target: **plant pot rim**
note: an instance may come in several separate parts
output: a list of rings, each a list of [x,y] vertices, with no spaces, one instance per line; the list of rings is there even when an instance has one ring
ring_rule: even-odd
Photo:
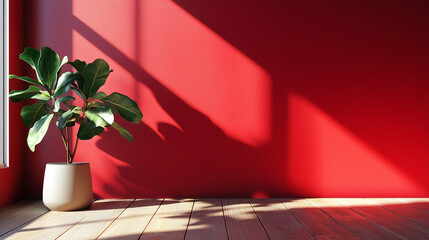
[[[59,162],[54,162],[50,163],[45,163],[48,165],[89,165],[89,162],[75,162],[71,163]]]

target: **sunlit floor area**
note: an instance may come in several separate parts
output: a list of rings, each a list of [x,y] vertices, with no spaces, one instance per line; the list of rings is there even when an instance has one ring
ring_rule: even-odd
[[[0,239],[146,239],[255,239],[259,240],[266,239],[429,239],[429,198],[351,198],[328,199],[324,198],[290,199],[275,199],[157,199],[101,200],[95,201],[90,209],[81,211],[57,212],[46,209],[40,201],[23,201],[9,206],[0,210]]]

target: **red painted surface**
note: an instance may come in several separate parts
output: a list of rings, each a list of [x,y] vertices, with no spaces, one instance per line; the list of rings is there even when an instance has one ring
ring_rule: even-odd
[[[24,138],[23,131],[23,124],[20,118],[20,108],[19,104],[10,104],[9,121],[10,126],[9,149],[9,163],[10,167],[8,168],[0,169],[0,181],[1,185],[0,204],[0,208],[19,199],[23,194],[23,189],[22,185],[23,181],[23,143],[22,139]],[[22,65],[18,60],[17,57],[23,50],[23,23],[22,12],[23,8],[22,1],[19,0],[15,1],[10,1],[10,21],[9,44],[9,68],[11,73],[22,74],[23,70]],[[10,89],[19,89],[22,87],[19,82],[11,81],[10,84]]]
[[[142,123],[135,125],[118,120],[134,134],[134,144],[130,144],[115,132],[110,131],[90,141],[80,143],[77,157],[79,161],[91,161],[95,194],[101,198],[124,197],[140,197],[313,196],[327,197],[338,196],[400,196],[404,197],[419,196],[429,197],[429,180],[426,173],[429,168],[429,70],[428,66],[429,4],[423,1],[396,1],[387,3],[368,1],[343,2],[295,1],[126,1],[86,0],[64,1],[41,0],[28,3],[38,12],[25,21],[39,32],[26,44],[34,47],[51,46],[62,55],[89,61],[104,57],[114,70],[103,89],[108,93],[115,91],[127,94],[138,102],[144,114]],[[65,159],[58,133],[51,131],[27,164],[30,174],[28,180],[37,187],[27,189],[30,194],[40,195],[44,164],[48,161]]]

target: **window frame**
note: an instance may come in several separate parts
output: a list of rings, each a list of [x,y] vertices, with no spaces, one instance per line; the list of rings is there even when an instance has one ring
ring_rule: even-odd
[[[0,75],[2,75],[3,80],[3,84],[0,84],[1,98],[1,103],[2,108],[0,112],[0,136],[1,155],[0,168],[5,168],[9,167],[9,113],[9,101],[8,97],[9,83],[9,58],[8,60],[9,52],[9,0],[1,0],[0,8],[2,31],[1,30],[0,44],[2,45],[2,49],[0,51],[1,57],[2,57],[0,69]]]

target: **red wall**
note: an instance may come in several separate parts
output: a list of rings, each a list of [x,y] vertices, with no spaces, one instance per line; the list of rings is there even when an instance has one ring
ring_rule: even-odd
[[[33,34],[26,44],[33,47],[50,46],[63,55],[88,61],[104,57],[114,70],[103,89],[108,93],[115,91],[126,93],[138,102],[144,114],[143,120],[138,126],[119,120],[120,124],[132,131],[135,144],[130,144],[112,130],[79,145],[77,160],[91,162],[95,195],[102,198],[134,197],[318,196],[322,197],[371,196],[429,197],[429,147],[429,63],[429,31],[429,4],[425,1],[273,1],[173,1],[39,0],[28,2],[26,7],[35,11],[26,21]],[[61,161],[65,158],[58,132],[51,130],[46,140],[31,153],[27,165],[28,182],[35,186],[27,189],[30,195],[40,195],[44,164],[50,161]]]
[[[20,108],[19,104],[10,104],[9,119],[10,128],[9,145],[9,168],[0,169],[0,184],[1,182],[0,208],[10,203],[19,199],[23,194],[23,189],[22,184],[24,175],[23,174],[23,143],[24,135],[23,126],[24,126],[20,117]],[[17,57],[23,50],[23,10],[22,1],[18,0],[10,1],[9,12],[10,17],[9,48],[9,70],[14,73],[22,75],[23,71],[22,64],[18,61]],[[10,89],[19,89],[22,87],[19,82],[10,81]]]

